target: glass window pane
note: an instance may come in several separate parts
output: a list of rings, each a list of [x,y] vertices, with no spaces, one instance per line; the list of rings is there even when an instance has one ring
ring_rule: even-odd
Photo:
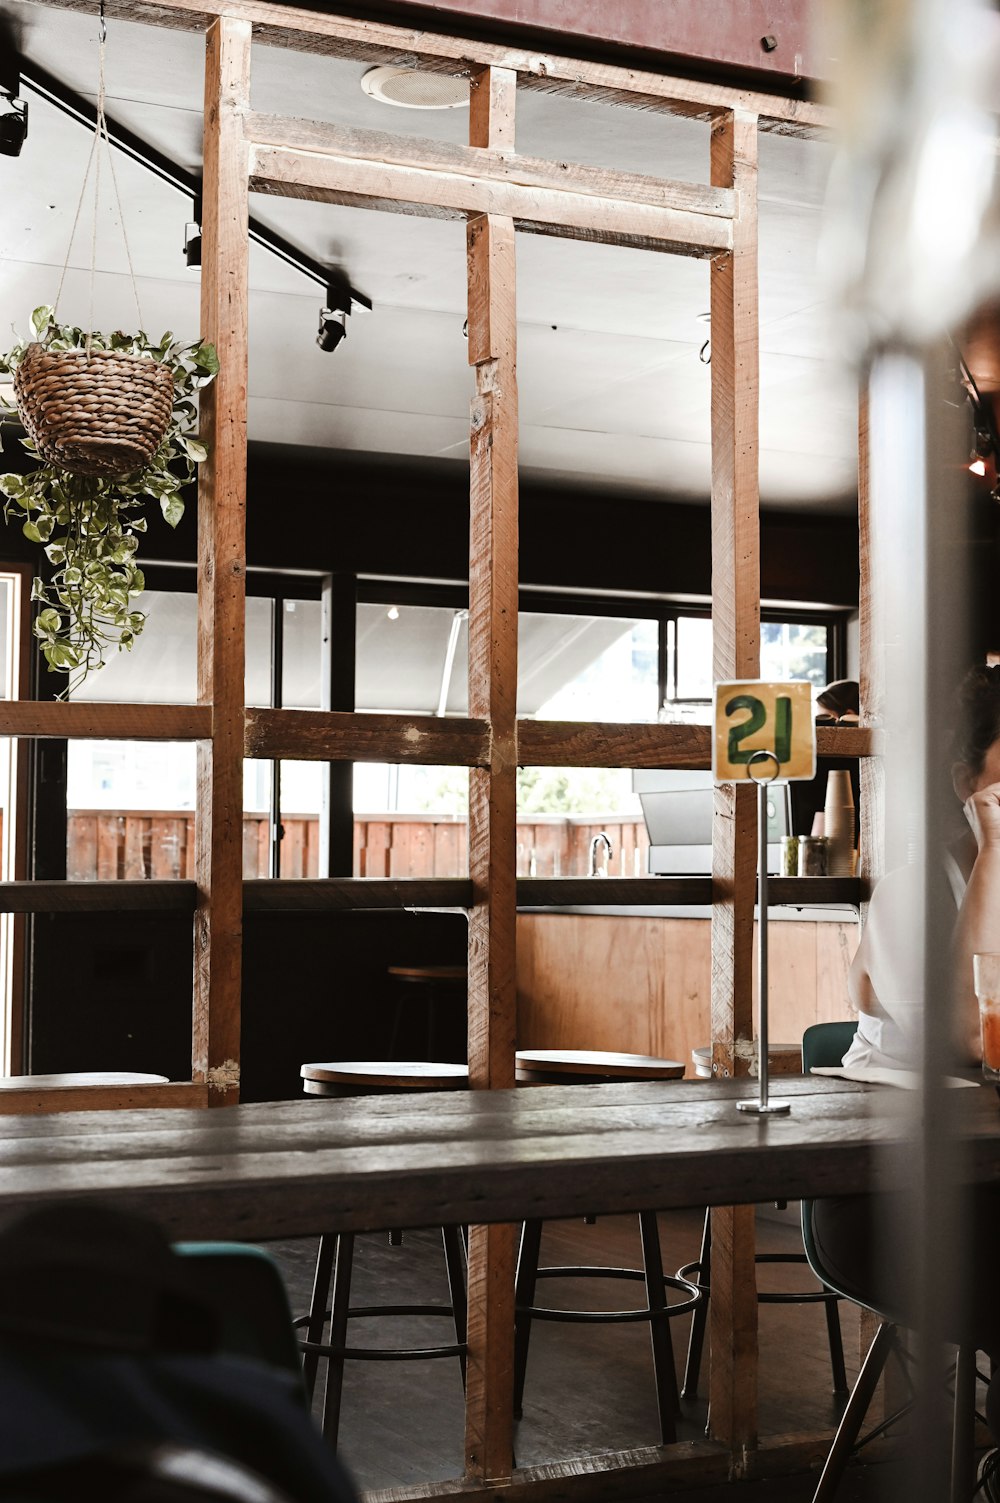
[[[612,849],[607,857],[603,840],[598,846],[598,866],[615,876],[644,876],[648,868],[648,839],[639,801],[632,789],[632,773],[623,769],[548,768],[524,767],[517,772],[517,875],[544,877],[590,875],[592,842],[598,834],[606,835]]]
[[[761,678],[779,681],[801,679],[807,679],[819,687],[828,683],[828,654],[827,627],[821,624],[764,622],[761,628]]]
[[[283,613],[282,698],[284,708],[319,709],[322,702],[322,608],[319,600],[285,600]],[[335,643],[334,650],[351,651],[350,643]]]
[[[390,713],[467,715],[468,620],[466,611],[447,607],[360,604],[357,617],[356,704],[359,710]]]
[[[197,598],[193,592],[146,591],[137,598],[136,607],[146,615],[146,625],[131,651],[110,653],[103,668],[91,673],[73,695],[74,700],[126,703],[194,703],[197,698]],[[249,596],[246,603],[246,704],[262,706],[270,705],[271,600]]]
[[[710,618],[680,616],[677,621],[676,642],[676,667],[677,699],[711,700],[713,688],[712,625]]]
[[[546,719],[652,722],[656,719],[658,707],[658,626],[656,621],[599,616],[561,615],[521,612],[519,617],[518,714]]]

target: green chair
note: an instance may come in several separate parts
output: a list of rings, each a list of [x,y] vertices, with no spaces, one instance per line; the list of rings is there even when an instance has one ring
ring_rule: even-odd
[[[172,1244],[175,1252],[186,1260],[190,1284],[220,1316],[219,1348],[229,1355],[255,1360],[294,1374],[303,1406],[307,1404],[299,1349],[286,1289],[276,1261],[263,1249],[247,1244],[223,1242],[185,1242]]]
[[[910,1401],[862,1437],[861,1430],[871,1402],[891,1354],[895,1352],[905,1369],[906,1357],[898,1338],[898,1326],[873,1307],[861,1304],[856,1292],[839,1288],[837,1278],[825,1267],[813,1233],[813,1200],[801,1202],[802,1236],[808,1262],[816,1276],[833,1291],[878,1315],[881,1321],[851,1392],[813,1496],[812,1503],[831,1503],[851,1458],[860,1449],[902,1419],[912,1406],[912,1384]],[[975,1352],[961,1349],[955,1367],[955,1436],[968,1443],[954,1446],[952,1496],[960,1499],[971,1495],[972,1489],[965,1481],[971,1449],[971,1430],[974,1414]],[[802,1044],[803,1074],[807,1074],[813,1067],[832,1068],[839,1065],[856,1032],[854,1023],[836,1022],[813,1025],[804,1032]]]

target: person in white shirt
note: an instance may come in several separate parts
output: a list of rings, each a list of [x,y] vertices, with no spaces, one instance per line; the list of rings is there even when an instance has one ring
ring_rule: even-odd
[[[956,1064],[981,1058],[978,1010],[973,983],[972,956],[978,952],[1000,952],[1000,666],[971,669],[961,685],[952,780],[965,814],[962,830],[942,858],[956,918],[952,935],[954,1042]],[[843,1060],[845,1066],[912,1070],[919,1066],[919,999],[923,992],[923,955],[919,937],[922,889],[919,870],[911,865],[889,873],[874,890],[865,931],[849,976],[850,998],[858,1013],[858,1030]],[[884,1214],[888,1195],[829,1198],[815,1202],[811,1227],[819,1256],[840,1289],[889,1317],[899,1316],[898,1262],[879,1239],[891,1217]],[[996,1275],[997,1250],[1000,1246],[1000,1196],[994,1187],[980,1187],[970,1198],[972,1268],[966,1329],[955,1332],[955,1341],[972,1342],[991,1355],[1000,1380],[1000,1282]],[[1000,1453],[992,1452],[985,1463],[980,1483],[984,1500],[1000,1500]],[[986,1409],[994,1435],[1000,1437],[1000,1381],[993,1380]]]

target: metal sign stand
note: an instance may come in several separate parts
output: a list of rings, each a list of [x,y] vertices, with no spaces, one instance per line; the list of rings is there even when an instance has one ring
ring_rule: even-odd
[[[768,866],[767,790],[780,773],[780,763],[773,751],[759,750],[750,758],[747,769],[748,775],[758,788],[758,1001],[759,1009],[758,1058],[759,1099],[737,1101],[737,1110],[758,1115],[787,1114],[791,1109],[791,1102],[768,1100]],[[764,764],[773,764],[773,771],[756,777],[754,767],[763,768]]]

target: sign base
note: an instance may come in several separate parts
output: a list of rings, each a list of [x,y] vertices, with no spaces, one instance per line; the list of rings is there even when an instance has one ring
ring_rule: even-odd
[[[788,1114],[791,1110],[791,1102],[776,1100],[762,1103],[758,1100],[742,1100],[737,1102],[737,1110],[749,1113],[764,1115],[773,1114]]]

